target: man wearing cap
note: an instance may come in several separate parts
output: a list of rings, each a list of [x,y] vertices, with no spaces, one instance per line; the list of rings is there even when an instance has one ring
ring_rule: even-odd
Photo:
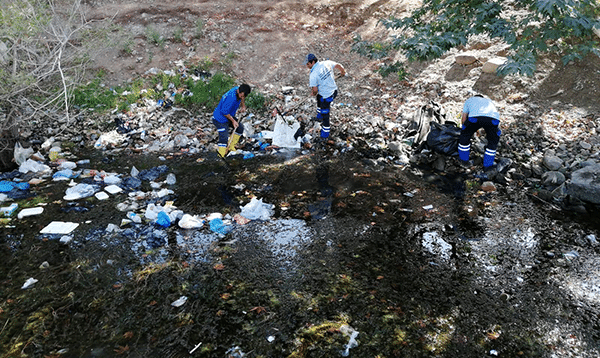
[[[223,95],[218,105],[213,112],[213,123],[217,129],[219,137],[218,142],[218,147],[217,151],[220,156],[224,158],[228,152],[235,149],[235,146],[243,133],[244,127],[237,120],[235,116],[240,104],[242,113],[246,110],[245,103],[245,99],[250,93],[252,88],[247,84],[243,84],[238,87],[234,87]],[[228,130],[230,126],[233,127],[232,139],[228,146]]]
[[[346,76],[346,71],[342,65],[336,62],[330,60],[318,61],[317,57],[313,54],[308,54],[305,60],[305,64],[310,70],[309,81],[309,85],[312,91],[312,95],[315,95],[317,100],[317,111],[316,120],[321,122],[321,128],[320,137],[324,139],[329,137],[330,129],[330,107],[338,92],[334,76],[334,69],[338,70],[342,76]]]
[[[478,94],[467,99],[464,104],[462,114],[462,123],[461,134],[459,138],[458,152],[461,166],[465,167],[469,166],[470,146],[470,141],[473,134],[482,127],[486,133],[487,143],[483,159],[483,164],[484,170],[489,170],[493,168],[494,160],[501,132],[499,129],[500,115],[493,102],[482,95]]]

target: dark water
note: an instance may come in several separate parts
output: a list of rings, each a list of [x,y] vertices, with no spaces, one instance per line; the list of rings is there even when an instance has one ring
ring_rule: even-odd
[[[359,153],[324,153],[288,156],[261,156],[246,160],[237,157],[224,162],[214,157],[169,156],[163,161],[153,156],[92,154],[90,166],[129,177],[133,165],[142,172],[165,166],[152,180],[162,184],[153,190],[151,180],[143,180],[139,188],[114,195],[105,201],[89,198],[65,203],[66,182],[46,182],[29,191],[34,195],[20,201],[21,208],[35,200],[45,203],[43,215],[18,220],[14,218],[1,230],[0,351],[3,357],[23,356],[106,357],[224,357],[236,350],[248,357],[337,357],[348,351],[349,356],[471,357],[494,356],[557,357],[595,357],[598,353],[598,304],[600,300],[597,247],[589,235],[599,236],[595,219],[568,216],[530,198],[528,188],[500,186],[494,194],[479,191],[480,182],[454,173],[436,173],[404,166],[371,167]],[[208,223],[198,229],[181,229],[175,224],[165,228],[149,222],[121,224],[127,213],[117,209],[118,203],[137,204],[136,213],[143,216],[148,204],[168,206],[170,201],[180,211],[202,217],[219,212],[231,231],[224,236],[210,230]],[[254,197],[273,205],[272,218],[241,225],[232,219]],[[40,230],[53,220],[80,223],[68,244],[60,243],[61,236],[39,235]],[[174,192],[165,196],[132,200],[130,192],[156,193],[164,188]],[[163,184],[168,172],[176,175],[176,185]],[[30,276],[38,280],[30,289],[20,288]],[[171,305],[183,296],[188,299],[179,308]],[[352,331],[356,342],[350,346]]]

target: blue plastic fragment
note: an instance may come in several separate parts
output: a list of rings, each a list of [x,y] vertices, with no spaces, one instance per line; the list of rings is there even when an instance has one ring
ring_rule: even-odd
[[[231,231],[231,226],[225,225],[223,221],[217,218],[210,221],[210,230],[216,233],[220,234],[225,235]]]

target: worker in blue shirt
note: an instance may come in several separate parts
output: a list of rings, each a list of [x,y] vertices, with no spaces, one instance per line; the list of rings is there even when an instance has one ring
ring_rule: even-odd
[[[481,128],[484,128],[486,135],[487,143],[483,159],[483,164],[484,170],[492,169],[501,132],[499,128],[500,115],[493,102],[482,95],[478,94],[466,100],[463,107],[462,116],[462,123],[461,134],[459,138],[458,152],[462,167],[468,166],[470,154],[470,141],[473,134]]]
[[[238,142],[243,133],[244,127],[237,120],[235,116],[239,107],[242,112],[246,112],[245,99],[250,93],[252,88],[247,84],[243,84],[238,87],[233,88],[223,95],[218,105],[213,112],[213,123],[217,129],[219,137],[218,142],[218,147],[217,151],[220,156],[224,158],[230,150],[235,150],[235,146]],[[233,127],[234,132],[231,141],[228,146],[228,133],[229,127]]]
[[[310,69],[309,82],[309,86],[311,87],[312,95],[316,96],[317,102],[317,114],[315,119],[321,123],[321,128],[320,137],[324,139],[329,137],[330,131],[330,108],[331,104],[338,94],[334,73],[334,69],[338,70],[342,76],[346,76],[346,71],[342,65],[331,60],[319,61],[314,54],[307,54],[305,61],[305,65]]]

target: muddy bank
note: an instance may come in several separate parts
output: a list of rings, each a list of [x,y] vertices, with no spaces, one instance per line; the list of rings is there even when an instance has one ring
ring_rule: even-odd
[[[594,280],[598,259],[596,246],[597,228],[568,218],[522,191],[500,187],[496,192],[481,192],[481,181],[454,173],[436,173],[408,166],[373,167],[362,150],[335,156],[327,150],[294,155],[228,159],[228,164],[211,156],[167,156],[162,159],[133,155],[92,157],[91,167],[128,176],[133,165],[142,172],[165,164],[178,180],[168,187],[173,193],[152,201],[159,206],[170,202],[183,212],[203,216],[220,212],[231,231],[224,235],[211,230],[208,222],[200,229],[184,230],[174,224],[165,228],[147,221],[121,225],[127,214],[115,207],[128,199],[127,190],[101,202],[93,197],[72,203],[63,200],[67,182],[49,182],[32,188],[30,200],[45,201],[44,214],[19,220],[14,217],[2,230],[0,275],[2,279],[0,310],[2,356],[131,357],[236,356],[258,357],[263,356],[315,357],[320,356],[484,356],[591,357],[597,355],[598,282]],[[272,217],[239,225],[232,219],[253,196],[273,205]],[[58,236],[38,234],[52,219],[80,223],[68,244],[61,243]],[[27,290],[21,288],[29,277],[39,280]],[[138,190],[152,191],[148,180]],[[143,215],[148,199],[136,210]],[[163,183],[167,171],[154,182]]]

